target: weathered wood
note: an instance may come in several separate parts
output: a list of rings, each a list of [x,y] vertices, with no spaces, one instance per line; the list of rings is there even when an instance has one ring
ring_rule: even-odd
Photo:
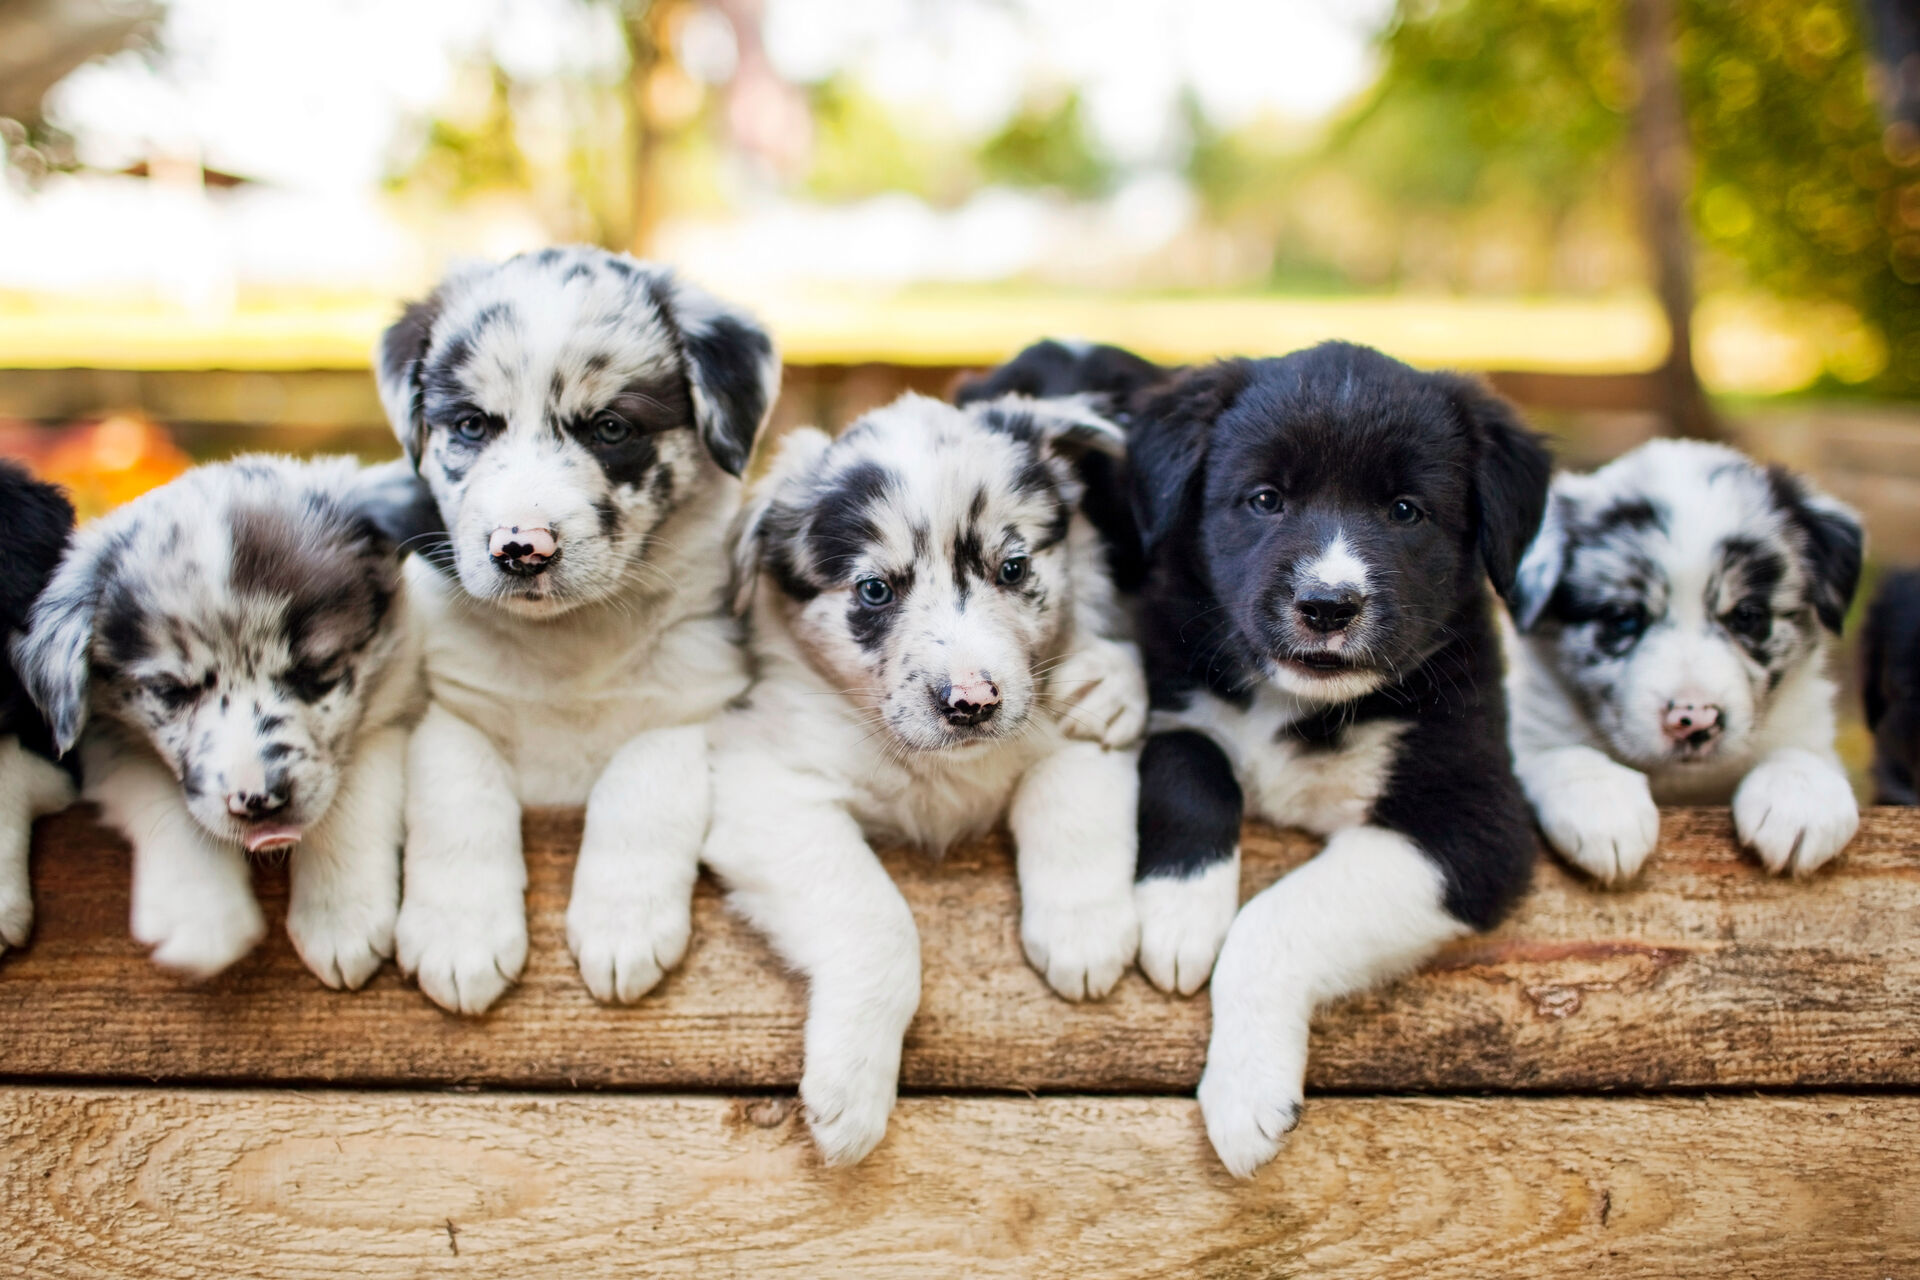
[[[1725,810],[1672,810],[1665,815],[1665,844],[1637,889],[1598,891],[1547,861],[1518,916],[1492,936],[1459,943],[1421,974],[1325,1013],[1316,1036],[1310,1085],[1344,1090],[1571,1089],[1920,1083],[1920,813],[1871,810],[1855,843],[1831,868],[1802,883],[1776,881],[1735,850]],[[798,1079],[803,992],[706,883],[697,894],[695,936],[687,964],[637,1007],[598,1007],[582,987],[564,944],[562,914],[580,827],[577,813],[534,813],[526,820],[533,953],[525,980],[481,1021],[443,1014],[388,968],[360,993],[329,993],[301,967],[284,936],[285,874],[271,867],[256,878],[275,928],[261,950],[212,983],[194,988],[152,967],[128,934],[126,850],[79,810],[41,823],[36,845],[37,933],[29,949],[0,961],[0,1070],[15,1078],[670,1088],[790,1087]],[[1017,941],[1017,892],[1004,843],[988,839],[936,863],[907,853],[887,856],[922,926],[926,994],[908,1040],[903,1079],[909,1089],[1189,1090],[1197,1079],[1206,1042],[1207,1001],[1165,997],[1132,973],[1108,1001],[1075,1007],[1057,999],[1023,961]],[[1301,837],[1248,829],[1246,891],[1265,886],[1314,847]]]
[[[812,1276],[1204,1277],[1304,1275],[1476,1280],[1486,1277],[1907,1276],[1920,1266],[1920,1102],[1910,1098],[1566,1099],[1324,1099],[1314,1104],[1278,1160],[1251,1184],[1229,1180],[1206,1151],[1195,1105],[1185,1100],[1087,1097],[905,1099],[881,1148],[855,1170],[823,1171],[790,1104],[770,1099],[61,1090],[0,1090],[0,1254],[36,1280],[472,1276]]]

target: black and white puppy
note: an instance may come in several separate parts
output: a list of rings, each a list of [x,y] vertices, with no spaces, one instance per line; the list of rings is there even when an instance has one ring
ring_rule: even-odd
[[[812,428],[789,434],[747,507],[736,551],[741,607],[749,605],[757,682],[714,726],[714,821],[704,857],[731,890],[733,903],[811,983],[801,1095],[821,1154],[832,1165],[860,1160],[882,1138],[895,1095],[902,1039],[920,997],[919,945],[912,916],[868,842],[909,843],[936,853],[1007,818],[1016,842],[1026,957],[1059,993],[1074,1000],[1104,996],[1134,957],[1138,934],[1131,891],[1135,768],[1131,746],[1145,723],[1145,687],[1134,649],[1121,641],[1099,536],[1078,508],[1084,492],[1071,463],[1087,449],[1119,450],[1123,438],[1112,424],[1069,402],[996,401],[961,409],[912,394],[863,417],[836,441]]]
[[[1300,1112],[1310,1018],[1316,1006],[1413,967],[1449,938],[1494,924],[1526,888],[1536,843],[1508,757],[1493,591],[1505,592],[1541,517],[1551,461],[1507,404],[1468,378],[1419,372],[1370,349],[1334,342],[1277,359],[1234,360],[1178,371],[1115,396],[1130,432],[1133,509],[1148,562],[1138,621],[1154,707],[1140,764],[1138,900],[1142,967],[1160,987],[1192,992],[1212,973],[1214,1029],[1199,1097],[1212,1143],[1231,1173],[1244,1177],[1273,1156]],[[1323,852],[1236,911],[1242,812],[1329,837]]]
[[[600,1000],[637,1000],[681,959],[689,939],[691,894],[710,808],[704,722],[747,686],[746,666],[727,607],[726,531],[739,506],[739,474],[775,399],[780,367],[771,340],[754,320],[651,264],[591,248],[551,249],[457,272],[384,334],[375,358],[380,390],[394,428],[437,502],[447,534],[409,569],[425,623],[431,704],[413,739],[404,898],[397,938],[399,962],[443,1008],[477,1015],[518,977],[527,955],[521,805],[586,805],[586,826],[567,918],[569,943],[590,991]]]
[[[79,744],[86,795],[133,845],[132,932],[159,964],[198,978],[216,974],[248,952],[265,932],[245,855],[292,850],[288,932],[306,965],[330,987],[358,987],[391,952],[399,898],[406,729],[420,702],[419,649],[402,590],[400,541],[392,532],[394,476],[344,459],[310,462],[257,456],[196,469],[81,528],[13,647],[14,662],[63,753]]]
[[[1869,610],[1862,639],[1862,675],[1866,720],[1875,740],[1874,777],[1877,804],[1920,805],[1920,669],[1920,570],[1909,569],[1886,576]]]
[[[0,660],[0,951],[24,945],[30,933],[33,917],[29,870],[31,824],[36,817],[62,809],[73,797],[72,779],[58,764],[51,731],[9,661]],[[0,536],[8,550],[0,560],[0,641],[7,641],[26,628],[31,605],[56,568],[74,525],[73,509],[57,487],[37,481],[17,465],[0,460]]]
[[[1556,476],[1547,518],[1521,566],[1512,605],[1519,636],[1511,651],[1512,740],[1519,776],[1548,839],[1565,857],[1606,884],[1632,878],[1658,842],[1658,803],[1731,804],[1737,833],[1771,871],[1806,873],[1827,862],[1853,837],[1858,807],[1835,749],[1835,686],[1825,671],[1829,636],[1838,635],[1861,571],[1863,534],[1855,514],[1780,467],[1763,467],[1724,445],[1664,440],[1649,443],[1591,474]]]

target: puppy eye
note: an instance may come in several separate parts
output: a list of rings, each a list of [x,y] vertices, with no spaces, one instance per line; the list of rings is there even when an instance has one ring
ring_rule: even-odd
[[[461,439],[468,442],[479,442],[485,440],[491,432],[491,422],[485,415],[473,414],[460,419],[453,428],[455,434]]]
[[[1737,633],[1757,639],[1765,639],[1771,628],[1772,616],[1770,610],[1761,602],[1751,599],[1739,601],[1723,620],[1728,628]]]
[[[279,681],[291,694],[303,702],[312,703],[332,692],[341,682],[343,675],[306,664],[287,669]]]
[[[602,445],[612,446],[626,442],[635,432],[632,424],[618,415],[611,413],[604,413],[597,416],[592,422],[592,435],[595,442]]]
[[[1424,517],[1424,512],[1410,500],[1401,499],[1394,502],[1388,511],[1389,519],[1394,523],[1404,525],[1418,524]]]
[[[1264,486],[1252,492],[1247,499],[1248,505],[1261,514],[1273,514],[1279,512],[1282,506],[1282,497],[1278,490],[1270,486]]]
[[[169,710],[181,710],[197,699],[200,689],[165,677],[147,681],[144,686],[147,692]]]
[[[1023,555],[1009,557],[1001,563],[998,573],[998,580],[1001,585],[1008,586],[1018,585],[1026,579],[1029,569],[1029,558]]]
[[[883,607],[893,601],[894,595],[892,588],[884,581],[876,577],[867,577],[856,582],[856,591],[858,598],[863,605],[873,608]]]
[[[1648,626],[1648,615],[1642,606],[1615,605],[1604,606],[1596,616],[1603,642],[1610,644],[1622,644],[1637,639]]]

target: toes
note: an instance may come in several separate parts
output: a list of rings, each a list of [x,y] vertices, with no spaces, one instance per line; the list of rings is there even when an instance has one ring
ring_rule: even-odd
[[[1074,908],[1033,907],[1023,913],[1022,944],[1029,961],[1057,993],[1071,1001],[1102,998],[1110,992],[1139,951],[1139,925],[1130,894],[1107,904]]]

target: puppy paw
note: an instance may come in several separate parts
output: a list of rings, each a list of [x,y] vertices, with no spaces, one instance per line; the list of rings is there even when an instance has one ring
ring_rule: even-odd
[[[1602,758],[1564,773],[1539,795],[1535,811],[1547,841],[1569,861],[1607,886],[1633,879],[1659,841],[1659,815],[1645,774]]]
[[[1106,901],[1073,903],[1028,902],[1023,906],[1021,934],[1026,958],[1056,992],[1071,1001],[1104,998],[1139,953],[1140,925],[1131,891]]]
[[[823,1060],[821,1055],[811,1052],[799,1088],[811,1134],[826,1166],[842,1166],[857,1163],[873,1150],[884,1136],[897,1091],[897,1052],[867,1055],[835,1054]]]
[[[10,947],[23,947],[31,934],[34,914],[30,883],[24,857],[16,868],[10,867],[0,875],[0,954]]]
[[[634,887],[587,889],[576,885],[566,916],[568,946],[593,997],[605,1003],[631,1003],[641,998],[684,958],[690,938],[690,910],[685,898],[649,893]]]
[[[1303,1106],[1304,1057],[1297,1063],[1266,1059],[1254,1053],[1223,1053],[1216,1038],[1197,1093],[1210,1143],[1231,1176],[1246,1179],[1276,1156],[1288,1133],[1298,1124]]]
[[[1148,708],[1148,695],[1144,672],[1135,646],[1101,639],[1065,657],[1053,678],[1062,710],[1062,729],[1070,736],[1117,748],[1130,745],[1144,733]]]
[[[428,904],[413,900],[402,903],[395,930],[396,955],[402,971],[416,979],[421,991],[447,1011],[470,1015],[483,1014],[520,975],[526,961],[528,945],[524,906],[517,893],[508,904]]]
[[[197,980],[210,979],[250,952],[265,935],[265,920],[251,895],[236,895],[224,902],[214,900],[136,901],[132,924],[135,939],[151,949],[150,958],[159,966]]]
[[[1135,884],[1135,901],[1140,924],[1139,965],[1147,977],[1159,990],[1191,996],[1205,985],[1238,908],[1239,870],[1237,857],[1216,864],[1193,876],[1153,876]]]
[[[396,904],[370,896],[364,901],[349,900],[298,904],[289,912],[286,931],[306,967],[329,988],[351,990],[363,986],[395,951]]]
[[[1807,874],[1826,863],[1850,841],[1858,827],[1858,805],[1846,777],[1831,763],[1806,751],[1786,750],[1769,757],[1748,774],[1735,792],[1732,809],[1739,840],[1753,848],[1769,871],[1779,874]]]

